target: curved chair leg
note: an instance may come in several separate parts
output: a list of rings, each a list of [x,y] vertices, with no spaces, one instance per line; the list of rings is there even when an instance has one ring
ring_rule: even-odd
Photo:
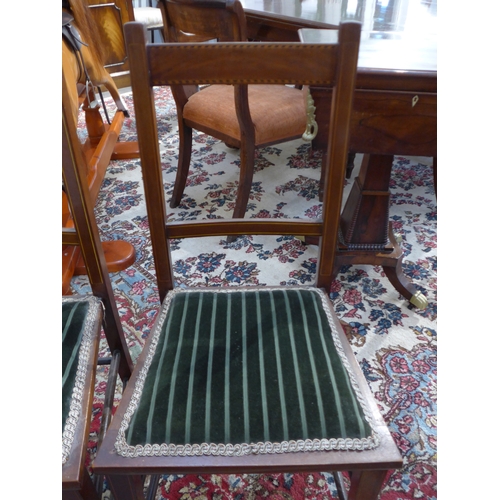
[[[240,167],[239,184],[237,194],[235,208],[233,214],[233,218],[244,218],[251,190],[255,159],[255,146],[251,143],[246,144],[242,144],[240,152]]]
[[[240,167],[239,184],[236,197],[235,208],[233,212],[233,218],[244,218],[252,185],[253,174],[255,159],[255,147],[252,142],[249,146],[242,143],[240,151]],[[237,236],[228,236],[227,243],[233,243],[237,238]]]
[[[351,478],[351,485],[348,496],[348,500],[376,500],[379,498],[379,494],[387,474],[387,470],[368,470],[360,471],[353,471]]]
[[[178,206],[181,200],[186,184],[191,159],[192,143],[192,129],[183,123],[179,123],[179,156],[176,176],[173,193],[170,202],[170,207],[174,208]]]

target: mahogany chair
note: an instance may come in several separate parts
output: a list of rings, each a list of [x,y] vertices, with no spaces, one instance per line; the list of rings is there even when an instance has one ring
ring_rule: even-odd
[[[86,266],[92,290],[91,296],[62,296],[62,365],[63,371],[62,398],[62,498],[67,499],[100,499],[102,477],[92,480],[85,464],[92,410],[96,370],[97,364],[110,364],[99,438],[100,442],[110,421],[117,376],[125,383],[130,377],[133,366],[119,318],[115,302],[97,226],[93,214],[93,205],[85,173],[85,159],[77,134],[67,83],[63,75],[62,134],[62,164],[63,182],[74,224],[74,228],[63,228],[62,237],[63,245],[79,245]],[[101,328],[103,327],[111,355],[109,359],[97,360]]]
[[[154,42],[154,32],[158,30],[159,31],[163,29],[163,21],[161,11],[159,8],[153,6],[152,0],[147,0],[147,5],[144,6],[145,1],[134,0],[133,4],[135,4],[133,8],[134,20],[144,24],[151,34],[151,42]]]
[[[80,112],[85,117],[86,137],[82,145],[84,153],[85,161],[82,165],[86,172],[91,199],[96,200],[108,166],[111,160],[139,158],[137,141],[120,141],[119,137],[128,112],[106,67],[106,62],[117,69],[116,58],[110,56],[111,45],[102,41],[116,40],[121,36],[123,51],[125,50],[121,24],[115,25],[115,12],[127,13],[127,3],[131,0],[115,0],[120,6],[109,3],[104,4],[102,0],[93,0],[94,5],[88,5],[88,0],[64,0],[63,7],[62,65],[68,79],[70,95],[73,101],[74,116],[73,120],[77,120]],[[135,260],[135,251],[130,243],[120,240],[103,242],[109,271],[116,272],[128,268]],[[79,247],[62,245],[62,295],[70,294],[70,283],[73,276],[87,273]],[[107,115],[106,108],[97,104],[97,87],[102,85],[115,99],[116,111],[111,121]],[[62,196],[63,219],[63,226],[71,227],[73,223],[70,216],[65,192]],[[102,49],[103,55],[92,50],[88,40],[93,40]],[[103,120],[102,110],[109,120]],[[74,38],[77,32],[79,38]],[[128,15],[124,19],[129,20]],[[76,42],[81,38],[82,42]]]
[[[307,120],[306,106],[307,90],[279,85],[221,85],[219,81],[200,90],[198,86],[172,85],[172,91],[177,107],[180,139],[177,175],[170,206],[174,208],[179,205],[186,185],[191,157],[193,129],[203,132],[223,141],[227,146],[240,149],[240,166],[239,181],[233,214],[235,218],[244,217],[251,191],[256,149],[266,146],[300,138],[306,130]],[[164,19],[164,40],[169,42],[248,41],[244,11],[239,0],[159,0],[158,5],[162,10]],[[227,64],[222,60],[218,66],[222,71]],[[261,63],[257,61],[256,70]]]
[[[290,43],[146,44],[146,31],[137,23],[125,25],[146,200],[159,290],[162,304],[153,328],[95,460],[94,470],[106,475],[115,500],[144,498],[144,478],[151,474],[153,491],[159,474],[206,474],[334,471],[342,499],[376,500],[388,469],[399,468],[403,461],[358,365],[329,299],[347,154],[349,126],[361,27],[358,23],[341,24],[338,44],[313,45]],[[231,85],[266,84],[270,81],[277,84],[321,84],[334,86],[324,200],[321,220],[285,219],[214,219],[167,223],[153,86],[218,82]],[[320,242],[316,286],[176,288],[169,248],[169,239],[229,234],[287,234],[319,236]],[[351,485],[347,498],[340,471],[351,471]]]

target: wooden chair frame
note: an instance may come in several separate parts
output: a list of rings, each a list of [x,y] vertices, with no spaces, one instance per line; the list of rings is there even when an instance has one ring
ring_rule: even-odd
[[[140,24],[130,22],[125,28],[130,63],[147,206],[160,296],[162,301],[175,286],[168,247],[168,239],[231,234],[287,234],[319,236],[321,244],[316,286],[329,289],[333,270],[348,145],[348,129],[359,48],[360,26],[357,22],[341,25],[338,45],[313,45],[290,43],[146,44],[146,32]],[[277,83],[334,85],[326,177],[322,219],[317,221],[237,219],[166,223],[166,208],[158,142],[153,86],[223,82],[230,84],[264,83],[271,80]],[[116,500],[144,498],[143,478],[148,474],[156,478],[159,474],[240,473],[333,471],[338,480],[341,471],[351,471],[351,486],[348,497],[339,481],[339,495],[350,500],[376,500],[388,470],[402,466],[402,459],[345,337],[342,332],[341,343],[361,391],[368,404],[379,443],[375,449],[265,454],[252,454],[240,456],[140,456],[136,458],[121,456],[115,451],[115,444],[123,418],[131,400],[134,386],[146,361],[150,338],[138,361],[136,369],[94,463],[94,469],[107,477]],[[330,303],[329,312],[340,332],[341,326]],[[225,65],[214,70],[214,61],[223,58]],[[326,63],[317,65],[318,58]]]

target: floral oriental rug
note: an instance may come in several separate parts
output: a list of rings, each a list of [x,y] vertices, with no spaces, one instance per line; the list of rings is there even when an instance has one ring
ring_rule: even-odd
[[[437,498],[437,391],[436,386],[437,364],[436,329],[437,307],[437,217],[431,158],[395,157],[392,171],[390,221],[402,237],[405,273],[428,298],[429,304],[425,310],[414,309],[390,284],[380,266],[345,266],[331,284],[330,297],[368,382],[404,459],[403,469],[388,474],[380,500],[433,499]],[[149,334],[159,306],[142,183],[140,160],[111,161],[102,186],[95,212],[103,240],[122,239],[133,243],[137,256],[135,263],[123,272],[111,274],[111,279],[122,322],[134,362]],[[273,285],[294,283],[313,284],[317,249],[293,237],[245,236],[230,244],[219,238],[174,241],[173,254],[177,284],[181,286],[211,285],[216,286]],[[247,217],[290,217],[298,213],[314,218],[322,208],[317,198],[321,158],[311,152],[309,143],[298,140],[257,150],[255,172]],[[338,499],[332,475],[326,471],[316,474],[162,476],[156,499],[222,499]],[[181,205],[175,209],[167,208],[170,220],[225,217],[231,216],[238,182],[239,153],[205,134],[195,133],[190,174]],[[172,191],[178,155],[178,140],[176,110],[169,88],[155,90],[161,140],[162,162],[167,202]],[[97,435],[104,396],[106,368],[100,368],[95,394],[93,422],[88,450],[88,465],[96,452]],[[132,113],[122,129],[121,140],[136,140],[132,94],[127,92],[123,97]],[[90,289],[86,276],[75,276],[72,281],[73,293],[88,293]],[[358,154],[354,173],[344,188],[347,194],[362,161]],[[83,116],[79,124],[79,135],[85,137]],[[101,354],[106,355],[106,342],[102,340]]]

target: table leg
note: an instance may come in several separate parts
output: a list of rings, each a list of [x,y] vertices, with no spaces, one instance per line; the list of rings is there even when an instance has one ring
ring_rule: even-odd
[[[390,194],[389,185],[393,160],[393,155],[365,155],[359,174],[355,180],[341,216],[338,253],[336,258],[335,275],[343,265],[359,264],[372,265],[381,265],[389,280],[396,289],[416,307],[423,308],[427,307],[427,299],[404,274],[402,268],[403,253],[389,223]]]

